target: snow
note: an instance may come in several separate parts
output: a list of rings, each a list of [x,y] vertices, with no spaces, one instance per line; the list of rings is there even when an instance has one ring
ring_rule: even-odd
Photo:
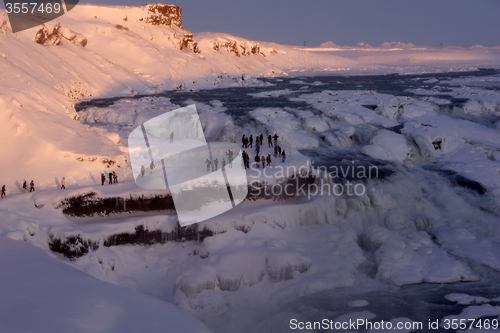
[[[410,227],[401,228],[400,230],[406,230],[398,236],[390,231],[378,226],[374,226],[366,229],[363,235],[363,240],[368,248],[375,252],[375,257],[378,264],[377,270],[380,277],[397,286],[424,282],[433,283],[442,283],[445,281],[474,281],[479,278],[466,266],[462,263],[451,258],[447,254],[432,243],[428,234],[422,231],[418,232],[407,232]]]
[[[296,131],[302,128],[302,122],[293,115],[281,109],[263,108],[257,108],[249,113],[250,116],[264,125],[271,134],[276,133],[280,138],[280,140],[298,149],[313,148],[317,147],[319,143],[317,138],[302,131]],[[266,145],[267,138],[265,138],[263,145]]]
[[[257,93],[252,93],[248,95],[258,98],[274,97],[278,97],[286,95],[288,95],[295,92],[289,89],[282,89],[284,90],[269,91],[265,91]]]
[[[368,301],[364,300],[353,300],[355,301],[350,301],[348,304],[349,307],[353,307],[355,308],[360,307],[364,307],[369,305]]]
[[[492,300],[482,297],[478,296],[473,296],[465,294],[454,293],[445,296],[445,299],[451,302],[455,302],[461,305],[480,304],[488,303]]]
[[[44,251],[28,242],[11,240],[0,236],[0,261],[2,268],[0,275],[1,282],[0,291],[2,295],[0,302],[0,314],[2,318],[2,331],[9,332],[55,332],[59,331],[74,332],[116,332],[133,331],[164,332],[168,331],[185,332],[211,332],[202,323],[183,311],[172,305],[141,293],[131,291],[96,279],[81,271],[69,266],[61,261],[50,256]]]
[[[494,317],[500,315],[500,306],[493,306],[489,304],[484,304],[480,306],[470,306],[466,308],[458,315],[454,315],[445,317],[444,319],[451,319],[449,320],[457,319],[459,322],[461,318],[467,320],[472,319],[477,319],[485,317]]]
[[[404,162],[407,159],[408,155],[411,151],[411,149],[406,142],[406,139],[403,135],[385,130],[379,130],[376,134],[370,141],[370,145],[364,146],[361,150],[362,153],[371,157],[383,160]]]
[[[350,320],[354,320],[361,319],[368,320],[376,318],[375,314],[368,311],[362,311],[360,312],[354,312],[344,315],[340,316],[336,318],[335,322],[342,323],[349,322]]]

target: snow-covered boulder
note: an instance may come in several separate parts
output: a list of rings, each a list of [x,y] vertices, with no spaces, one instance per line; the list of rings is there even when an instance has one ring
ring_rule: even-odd
[[[362,153],[370,157],[384,160],[402,162],[406,160],[411,152],[411,147],[408,146],[406,138],[402,135],[386,130],[380,130],[370,141],[370,145],[364,146],[361,150]]]
[[[390,283],[399,286],[410,284],[426,282],[431,283],[440,283],[464,281],[474,281],[478,279],[477,275],[470,270],[466,265],[448,256],[445,252],[434,245],[431,240],[429,235],[422,231],[417,232],[409,230],[399,233],[392,232],[381,227],[373,226],[364,230],[362,238],[364,246],[374,252],[377,263],[378,276]]]

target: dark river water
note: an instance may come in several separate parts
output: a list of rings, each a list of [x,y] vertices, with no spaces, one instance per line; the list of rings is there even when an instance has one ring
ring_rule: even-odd
[[[389,321],[395,318],[409,318],[414,321],[423,323],[423,329],[417,332],[435,332],[442,333],[455,331],[441,327],[437,329],[428,329],[429,321],[434,322],[439,319],[440,323],[445,316],[459,314],[466,306],[447,301],[444,297],[452,293],[461,293],[489,298],[497,297],[500,293],[500,276],[495,273],[489,278],[479,282],[444,284],[426,284],[410,285],[390,290],[361,291],[356,288],[341,288],[301,298],[285,306],[262,322],[261,326],[273,329],[276,332],[294,332],[288,329],[290,318],[294,318],[303,322],[312,321],[320,321],[325,318],[332,319],[352,312],[368,311],[378,316],[371,321]],[[367,307],[353,308],[347,307],[347,303],[354,300],[365,300],[369,303]],[[325,330],[319,329],[314,332],[332,332],[332,330]],[[491,306],[499,306],[500,302],[491,302]],[[485,317],[491,320],[496,317]]]
[[[208,103],[214,100],[220,100],[227,109],[226,113],[231,115],[237,121],[241,118],[246,119],[247,112],[260,107],[289,107],[301,109],[311,109],[306,102],[293,102],[288,99],[304,94],[320,92],[326,90],[369,90],[399,96],[414,96],[407,90],[421,88],[430,90],[436,88],[440,93],[437,97],[450,100],[454,105],[464,103],[467,99],[456,99],[446,94],[451,91],[444,87],[439,86],[439,81],[457,78],[489,76],[499,74],[500,70],[494,69],[482,69],[477,71],[467,72],[439,73],[412,75],[384,75],[362,76],[326,76],[283,78],[262,78],[258,80],[274,84],[272,86],[258,87],[243,87],[211,89],[195,91],[169,91],[147,95],[139,94],[134,96],[118,97],[91,100],[78,103],[75,107],[78,112],[90,107],[103,107],[111,105],[121,99],[138,99],[148,96],[170,98],[172,103],[180,105],[190,99],[203,103]],[[293,90],[298,90],[302,87],[308,87],[301,91],[283,96],[263,99],[250,96],[249,94],[267,91],[288,89]],[[434,83],[425,83],[432,78],[440,80]],[[484,89],[498,90],[500,87],[488,87]]]

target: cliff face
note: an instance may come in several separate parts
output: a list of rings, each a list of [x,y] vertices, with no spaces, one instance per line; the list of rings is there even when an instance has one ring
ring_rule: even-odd
[[[151,25],[176,26],[180,28],[183,28],[181,17],[181,8],[177,6],[173,5],[155,4],[157,5],[148,5],[148,13],[151,15],[143,19],[145,22],[151,24]]]

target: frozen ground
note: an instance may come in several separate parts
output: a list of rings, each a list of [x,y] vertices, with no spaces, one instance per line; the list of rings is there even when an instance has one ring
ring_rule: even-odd
[[[149,296],[131,291],[97,280],[85,273],[69,266],[35,246],[0,236],[0,263],[2,267],[0,274],[0,291],[2,298],[0,306],[1,330],[7,332],[134,332],[142,331],[153,332],[211,332],[200,322],[195,320],[187,313],[178,309],[172,305]]]

